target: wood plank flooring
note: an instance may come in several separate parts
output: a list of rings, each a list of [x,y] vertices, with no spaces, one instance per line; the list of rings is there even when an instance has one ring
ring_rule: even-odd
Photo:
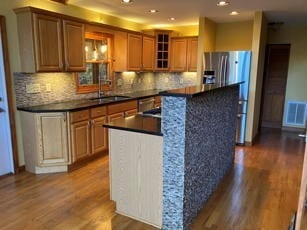
[[[296,211],[305,142],[294,134],[290,133],[282,133],[268,129],[263,131],[257,144],[251,147],[237,147],[235,165],[191,225],[190,229],[215,230],[221,229],[226,230],[238,229],[251,230],[265,229],[272,230],[287,229],[291,216]],[[109,200],[108,159],[104,157],[84,167],[70,173],[63,173],[43,175],[34,175],[26,172],[13,176],[4,177],[0,181],[0,229],[112,229],[123,229],[150,230],[155,228],[115,213],[115,203]]]

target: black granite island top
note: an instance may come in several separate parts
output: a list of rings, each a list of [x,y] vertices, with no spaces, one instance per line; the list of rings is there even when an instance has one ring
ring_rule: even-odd
[[[104,124],[103,126],[107,128],[117,129],[126,131],[130,131],[148,134],[159,135],[157,136],[162,136],[161,127],[161,118],[138,115],[136,115],[130,117],[118,119],[108,123]]]
[[[99,100],[84,99],[80,100],[76,100],[61,102],[47,104],[34,106],[20,107],[18,107],[18,110],[36,113],[53,112],[65,112],[81,110],[83,109],[97,107],[103,105],[118,103],[126,101],[144,98],[153,96],[157,96],[161,90],[154,89],[152,90],[145,90],[122,94],[115,94],[118,96],[124,96],[128,98],[123,98],[120,100],[115,101]],[[111,95],[106,95],[109,96],[113,96]]]
[[[244,83],[244,81],[239,81],[241,82],[222,82],[214,84],[205,84],[194,86],[176,89],[174,89],[163,91],[160,92],[159,95],[164,96],[184,97],[192,97],[199,96],[205,93],[215,90],[238,85]]]

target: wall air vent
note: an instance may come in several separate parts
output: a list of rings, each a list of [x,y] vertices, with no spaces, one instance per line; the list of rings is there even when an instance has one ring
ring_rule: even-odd
[[[307,102],[293,101],[288,101],[286,115],[286,124],[291,126],[305,127],[306,117],[307,119]]]

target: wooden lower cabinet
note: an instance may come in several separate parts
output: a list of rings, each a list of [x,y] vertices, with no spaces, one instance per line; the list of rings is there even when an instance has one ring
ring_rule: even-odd
[[[23,137],[23,145],[24,149],[26,170],[36,174],[67,171],[67,166],[69,163],[68,138],[66,119],[66,113],[42,113],[20,112],[22,125]]]
[[[107,129],[103,128],[103,124],[107,122],[106,110],[106,106],[96,107],[97,108],[88,109],[70,113],[71,125],[71,143],[72,159],[73,163],[83,159],[102,152],[108,148],[107,137]]]
[[[96,118],[92,120],[91,134],[91,138],[92,154],[95,154],[105,150],[108,148],[107,137],[107,129],[103,127],[103,124],[106,123],[107,119],[106,115],[102,117]]]
[[[79,160],[89,156],[91,152],[90,151],[90,122],[87,120],[79,122],[78,122],[71,125],[71,138],[72,154],[72,158],[73,162],[75,162]]]
[[[138,110],[137,109],[133,109],[131,110],[125,111],[124,116],[125,114],[125,117],[133,116],[137,114]]]

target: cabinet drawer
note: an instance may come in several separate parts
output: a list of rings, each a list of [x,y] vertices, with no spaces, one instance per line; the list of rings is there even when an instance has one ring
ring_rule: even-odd
[[[71,123],[72,123],[85,120],[89,119],[89,110],[87,109],[85,110],[83,110],[75,112],[71,112],[70,115],[70,119]]]
[[[101,107],[93,108],[90,110],[90,114],[92,118],[98,117],[106,115],[106,107],[104,106]]]
[[[126,102],[118,103],[111,105],[108,106],[108,114],[112,114],[126,111],[130,110],[137,109],[137,101],[135,100]]]
[[[108,116],[108,122],[111,122],[121,118],[124,118],[125,116],[126,115],[122,112],[120,113],[113,114]]]
[[[133,110],[129,110],[124,113],[125,115],[125,117],[133,116],[137,114],[137,109],[131,109]]]

